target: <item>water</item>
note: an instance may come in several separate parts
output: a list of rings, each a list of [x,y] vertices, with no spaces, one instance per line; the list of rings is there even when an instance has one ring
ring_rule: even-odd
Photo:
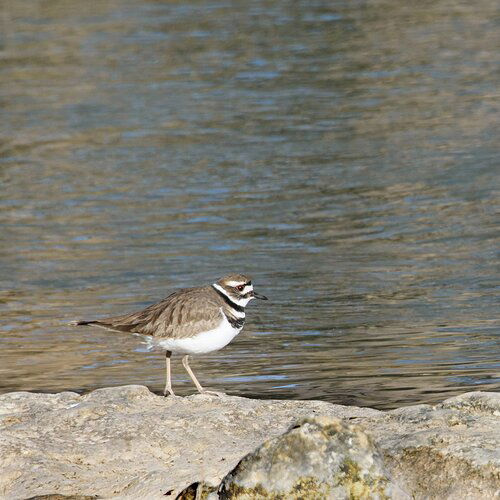
[[[162,352],[147,353],[137,337],[65,325],[69,320],[121,314],[157,301],[178,287],[208,283],[229,272],[246,272],[269,301],[250,304],[244,332],[223,351],[195,359],[192,364],[202,384],[232,394],[263,398],[316,398],[339,403],[388,408],[419,402],[434,402],[470,390],[500,389],[498,298],[498,93],[499,41],[498,5],[493,1],[464,2],[332,1],[178,2],[102,0],[98,2],[5,0],[0,5],[0,160],[1,286],[0,391],[88,391],[98,387],[138,383],[161,392],[165,376]],[[174,386],[182,395],[195,391],[177,358],[174,362]]]

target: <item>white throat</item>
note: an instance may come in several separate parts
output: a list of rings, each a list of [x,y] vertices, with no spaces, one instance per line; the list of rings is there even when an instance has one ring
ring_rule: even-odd
[[[243,298],[236,298],[229,296],[227,292],[219,285],[215,282],[212,286],[217,290],[224,295],[232,302],[242,307],[245,307],[248,303],[249,301],[253,299],[253,297]]]

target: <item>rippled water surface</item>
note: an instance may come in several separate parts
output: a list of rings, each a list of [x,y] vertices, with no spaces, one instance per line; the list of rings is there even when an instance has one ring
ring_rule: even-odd
[[[157,393],[163,388],[164,364],[162,352],[147,352],[138,338],[94,329],[65,327],[68,320],[120,314],[141,308],[179,287],[208,283],[227,272],[246,272],[270,301],[250,304],[244,332],[224,350],[194,360],[192,365],[203,384],[232,394],[266,398],[315,398],[341,403],[387,408],[418,402],[434,402],[468,390],[499,390],[500,384],[498,300],[498,214],[500,29],[497,3],[489,0],[420,2],[380,1],[134,1],[102,0],[98,2],[7,0],[0,3],[0,159],[1,287],[0,390],[83,391],[109,385],[146,384]],[[174,385],[182,395],[194,391],[178,359],[174,361]]]

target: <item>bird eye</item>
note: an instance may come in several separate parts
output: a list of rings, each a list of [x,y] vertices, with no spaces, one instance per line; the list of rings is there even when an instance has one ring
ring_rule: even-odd
[[[244,283],[243,285],[239,285],[235,288],[237,288],[237,290],[242,291],[245,287]]]

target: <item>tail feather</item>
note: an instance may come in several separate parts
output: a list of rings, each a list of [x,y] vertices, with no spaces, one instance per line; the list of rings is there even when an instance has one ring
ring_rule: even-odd
[[[72,321],[68,324],[71,326],[93,326],[116,332],[135,333],[134,330],[135,325],[125,325],[115,324],[112,322],[108,322],[95,320],[89,321],[82,320],[80,321]]]
[[[97,323],[97,321],[85,321],[81,320],[83,321],[72,321],[67,325],[73,326],[90,325]]]

